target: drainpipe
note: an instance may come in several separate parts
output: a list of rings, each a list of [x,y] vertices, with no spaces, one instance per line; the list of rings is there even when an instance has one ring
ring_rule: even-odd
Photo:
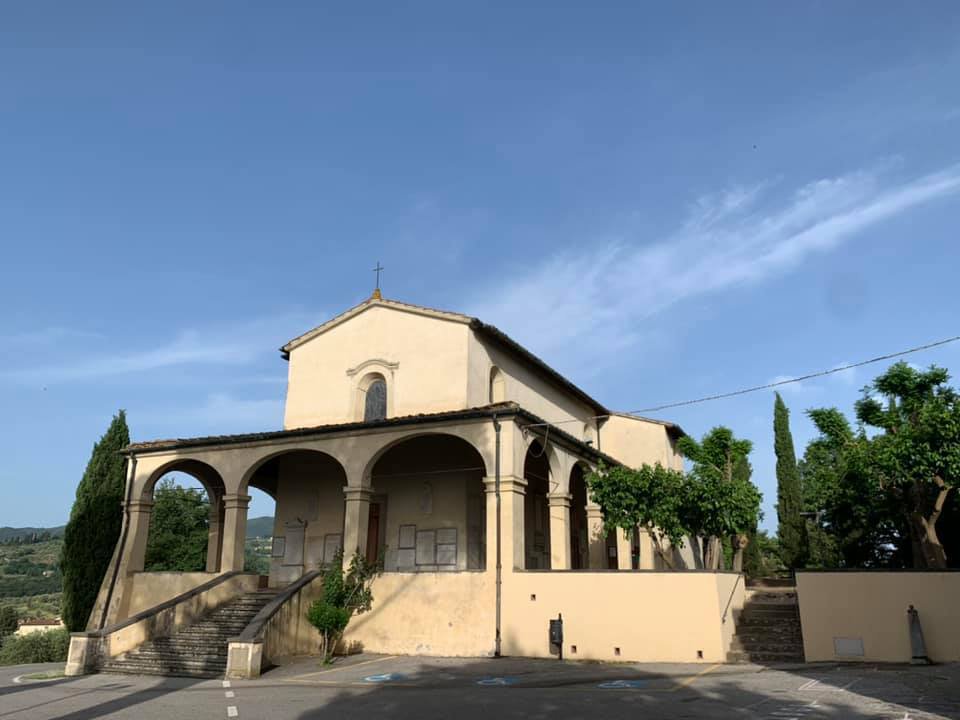
[[[130,503],[133,487],[133,481],[135,477],[137,459],[134,454],[128,457],[128,468],[125,492],[124,517],[119,541],[116,561],[113,568],[111,580],[97,629],[103,629],[105,625],[107,616],[114,592],[120,566],[125,548],[130,520]]]
[[[501,618],[502,596],[502,568],[501,545],[501,498],[500,487],[501,437],[500,433],[501,427],[495,412],[492,419],[495,432],[495,489],[496,511],[496,575],[495,586],[496,590],[495,613],[495,657],[501,657]]]

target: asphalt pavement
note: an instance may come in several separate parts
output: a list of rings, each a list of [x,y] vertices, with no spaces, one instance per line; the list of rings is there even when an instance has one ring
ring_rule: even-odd
[[[750,665],[690,665],[608,664],[521,659],[461,659],[396,657],[359,655],[325,667],[313,658],[293,660],[253,681],[198,680],[102,674],[76,678],[32,679],[56,672],[62,665],[0,667],[0,720],[85,720],[89,718],[126,718],[137,720],[249,718],[276,720],[307,720],[313,718],[438,718],[460,720],[502,720],[506,718],[701,718],[707,720],[725,718],[883,720],[960,719],[960,664],[928,667],[818,664],[777,667]]]

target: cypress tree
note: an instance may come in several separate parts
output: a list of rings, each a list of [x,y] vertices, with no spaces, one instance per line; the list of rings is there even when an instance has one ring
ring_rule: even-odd
[[[62,619],[70,632],[85,630],[103,578],[107,570],[119,536],[122,520],[122,503],[124,494],[126,459],[119,452],[130,443],[129,432],[124,411],[120,410],[113,419],[107,431],[95,445],[89,462],[77,489],[76,497],[64,535],[61,563],[63,582]]]
[[[802,491],[799,470],[795,455],[793,441],[789,426],[789,412],[779,393],[775,393],[774,420],[774,448],[777,461],[776,466],[778,493],[777,511],[778,517],[778,537],[782,561],[787,568],[792,569],[803,566],[805,562],[805,522],[801,513],[803,508]]]

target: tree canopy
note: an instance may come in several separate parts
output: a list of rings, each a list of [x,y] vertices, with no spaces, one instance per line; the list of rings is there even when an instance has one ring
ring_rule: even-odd
[[[210,509],[210,505],[203,491],[179,486],[170,477],[161,479],[154,491],[154,504],[145,557],[145,571],[173,571],[188,572],[205,570]]]

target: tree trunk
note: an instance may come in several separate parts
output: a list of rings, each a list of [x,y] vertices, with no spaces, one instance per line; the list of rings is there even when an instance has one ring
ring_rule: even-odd
[[[662,559],[668,568],[675,569],[674,563],[663,546],[662,542],[655,532],[651,532],[650,535],[657,553]]]
[[[915,506],[915,510],[911,515],[911,536],[915,539],[913,544],[914,554],[914,567],[930,569],[947,569],[947,560],[945,551],[939,539],[936,529],[936,524],[940,516],[949,493],[951,489],[940,476],[935,476],[934,481],[938,488],[937,495],[930,515],[925,517],[919,502]],[[914,497],[920,498],[924,495],[916,482]]]
[[[705,540],[704,567],[708,570],[718,570],[720,566],[720,561],[722,553],[722,546],[719,537],[711,536]]]

